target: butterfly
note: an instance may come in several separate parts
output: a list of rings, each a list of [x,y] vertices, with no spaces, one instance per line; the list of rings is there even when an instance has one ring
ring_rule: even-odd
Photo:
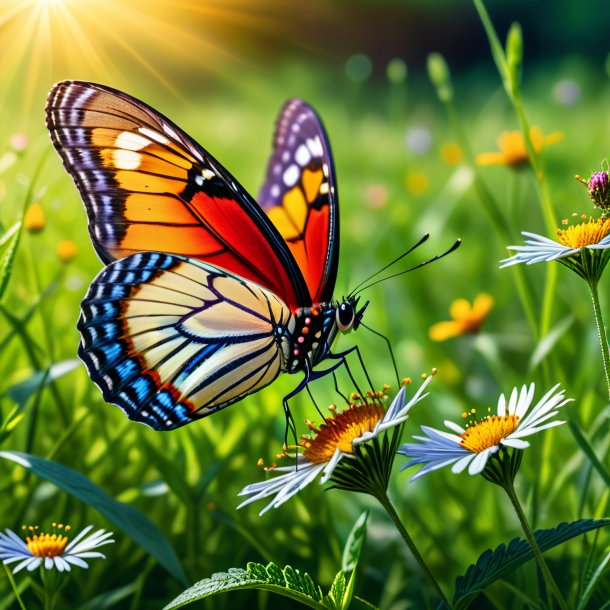
[[[171,430],[213,413],[272,383],[282,373],[304,372],[304,380],[284,400],[284,404],[309,382],[344,363],[344,355],[330,352],[335,336],[357,328],[367,305],[358,309],[358,297],[351,295],[338,302],[333,299],[339,255],[339,220],[337,190],[330,146],[321,120],[308,103],[294,98],[285,104],[278,117],[270,161],[258,201],[209,153],[160,112],[129,95],[109,87],[88,82],[64,81],[51,88],[46,105],[46,122],[54,146],[77,187],[87,210],[89,235],[98,254],[105,266],[93,281],[81,304],[79,356],[107,402],[120,406],[129,418],[159,430]],[[327,357],[339,360],[323,371],[313,369]]]

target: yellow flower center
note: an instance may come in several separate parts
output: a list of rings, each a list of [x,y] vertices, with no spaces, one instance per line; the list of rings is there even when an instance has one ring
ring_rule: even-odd
[[[610,233],[610,218],[602,218],[595,220],[589,218],[588,222],[584,222],[580,224],[571,226],[564,230],[558,228],[557,233],[559,242],[563,245],[572,248],[581,248],[590,245],[597,244]]]
[[[28,548],[34,556],[43,558],[48,557],[50,558],[62,555],[66,546],[69,538],[60,534],[47,534],[41,533],[26,537],[26,543]],[[27,529],[32,533],[38,529],[38,526],[29,526]],[[60,529],[64,528],[63,523],[57,526],[54,522],[51,527]],[[69,524],[65,529],[66,532],[70,530]],[[22,529],[26,529],[25,525]]]
[[[312,437],[302,436],[300,443],[304,450],[302,455],[312,463],[322,463],[327,462],[332,458],[337,448],[345,453],[353,453],[353,440],[360,437],[366,432],[372,432],[377,424],[384,416],[385,410],[381,402],[381,392],[376,392],[371,401],[359,399],[358,403],[351,403],[347,409],[339,413],[335,413],[330,417],[324,419],[325,423],[318,429],[311,425],[310,429],[315,433]]]
[[[516,415],[508,415],[502,416],[495,415],[489,416],[467,428],[465,432],[461,435],[462,440],[461,445],[465,448],[474,453],[480,453],[485,450],[498,445],[501,441],[515,431],[518,425],[519,417]]]
[[[26,538],[27,545],[32,554],[38,557],[55,557],[62,554],[68,541],[68,537],[55,534],[42,534]]]

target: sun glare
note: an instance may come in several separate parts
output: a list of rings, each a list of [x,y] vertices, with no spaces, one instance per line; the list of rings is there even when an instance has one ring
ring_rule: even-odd
[[[252,61],[249,53],[242,52],[251,39],[257,40],[270,33],[282,32],[281,21],[287,18],[288,8],[279,0],[208,0],[204,2],[192,0],[4,0],[0,4],[0,26],[4,34],[0,38],[0,105],[3,123],[16,120],[10,109],[16,109],[21,116],[31,115],[35,107],[42,107],[46,93],[54,82],[64,79],[81,79],[108,83],[118,87],[129,88],[135,78],[137,82],[150,81],[177,96],[180,89],[179,78],[192,82],[193,74],[205,81],[206,75],[214,74],[218,78],[239,82],[238,64],[245,65]]]

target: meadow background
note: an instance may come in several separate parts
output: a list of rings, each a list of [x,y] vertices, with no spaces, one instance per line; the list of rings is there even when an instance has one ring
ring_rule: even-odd
[[[358,593],[383,609],[426,608],[426,583],[386,517],[371,499],[313,485],[285,505],[259,518],[260,504],[235,511],[241,488],[263,477],[256,460],[273,461],[285,434],[281,399],[298,381],[286,375],[267,389],[207,419],[163,435],[128,421],[118,408],[106,405],[77,358],[79,302],[101,266],[90,243],[81,199],[52,147],[44,125],[44,97],[54,82],[68,78],[105,83],[139,97],[174,120],[222,162],[254,196],[263,180],[276,114],[286,98],[302,97],[316,107],[326,126],[334,153],[341,207],[341,250],[337,298],[429,232],[430,240],[408,259],[414,263],[445,250],[459,236],[463,247],[439,263],[371,288],[365,322],[391,339],[402,377],[439,369],[428,399],[411,413],[404,440],[424,424],[439,426],[470,408],[494,406],[500,392],[534,380],[541,392],[560,382],[575,401],[567,410],[607,469],[609,461],[608,398],[586,284],[559,264],[544,337],[532,330],[517,294],[514,269],[499,270],[507,245],[519,243],[521,229],[546,234],[531,168],[477,167],[455,149],[457,135],[426,73],[427,54],[441,51],[452,72],[456,120],[475,153],[495,150],[499,133],[519,127],[493,62],[484,30],[472,3],[457,0],[408,2],[236,0],[181,1],[0,0],[0,235],[10,228],[33,202],[41,205],[45,216],[39,231],[23,231],[9,282],[0,306],[0,450],[26,452],[73,468],[114,499],[144,513],[169,543],[158,551],[174,569],[173,575],[144,549],[128,522],[122,530],[104,512],[11,461],[0,460],[0,529],[62,521],[76,528],[90,524],[115,531],[116,544],[105,547],[106,560],[93,560],[87,572],[75,569],[62,593],[64,608],[160,608],[185,588],[176,575],[183,570],[189,583],[249,561],[290,563],[328,588],[338,567],[346,535],[364,507],[371,510]],[[543,167],[556,220],[591,211],[585,188],[572,178],[606,167],[610,134],[610,64],[605,3],[559,1],[549,13],[541,2],[488,2],[488,9],[502,40],[514,20],[522,24],[524,40],[522,91],[527,119],[546,133],[561,131],[564,139],[542,150]],[[389,490],[409,531],[447,592],[483,551],[521,534],[505,497],[481,478],[442,470],[411,485],[397,467]],[[565,425],[536,437],[526,454],[516,484],[535,528],[586,517],[608,517],[608,489]],[[457,297],[471,300],[484,291],[496,301],[480,333],[434,343],[427,334],[431,325],[449,318],[449,307]],[[580,537],[547,554],[551,569],[566,588],[586,577],[589,554],[601,556],[610,539],[603,529],[597,536]],[[471,606],[479,609],[536,607],[536,573],[532,561],[504,582],[496,583]],[[375,384],[395,383],[385,345],[364,329],[339,340],[343,348],[358,341]],[[252,592],[216,597],[201,608],[290,608],[283,599]],[[523,271],[539,319],[550,265],[540,264]],[[510,241],[496,230],[474,187],[478,175],[505,218]],[[17,607],[6,571],[0,571],[0,610]],[[27,574],[14,576],[28,609],[39,607]],[[316,414],[305,393],[293,402],[296,423]],[[315,383],[315,397],[322,405],[337,401],[329,380]],[[585,607],[602,608],[610,593],[606,580]],[[76,245],[74,257],[57,254],[64,239]],[[600,288],[603,311],[607,313],[610,293],[603,277]],[[162,544],[151,529],[150,546]]]

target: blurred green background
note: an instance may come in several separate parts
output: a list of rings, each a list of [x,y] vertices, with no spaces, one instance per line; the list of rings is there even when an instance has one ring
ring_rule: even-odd
[[[416,567],[379,509],[366,498],[312,486],[291,502],[259,518],[256,504],[236,512],[238,490],[262,477],[256,460],[273,461],[285,435],[281,399],[298,381],[286,375],[264,391],[185,429],[164,436],[128,421],[116,407],[106,406],[81,365],[49,385],[34,374],[76,357],[79,302],[101,265],[90,244],[82,202],[49,141],[44,124],[44,98],[54,82],[67,78],[106,83],[139,97],[171,118],[211,152],[255,195],[262,181],[277,112],[287,97],[303,97],[317,109],[327,128],[334,154],[341,205],[341,256],[336,296],[341,296],[430,231],[430,241],[408,259],[414,264],[442,251],[461,236],[463,247],[442,262],[372,288],[365,322],[391,339],[402,375],[415,378],[432,367],[440,369],[428,399],[412,415],[406,434],[415,433],[415,424],[439,425],[469,408],[493,406],[500,392],[534,380],[542,391],[560,381],[574,398],[575,417],[608,465],[602,415],[607,398],[586,286],[564,268],[559,269],[551,323],[552,341],[533,336],[516,293],[514,272],[497,268],[507,250],[473,190],[473,170],[455,148],[457,140],[425,71],[428,53],[441,51],[452,70],[457,118],[475,153],[495,150],[499,133],[519,127],[492,61],[484,31],[472,4],[462,1],[328,1],[232,0],[188,1],[0,0],[0,227],[5,230],[21,217],[24,205],[40,202],[46,219],[43,230],[24,233],[0,317],[0,409],[4,419],[17,404],[25,417],[1,441],[0,449],[22,451],[53,459],[82,473],[110,495],[143,511],[171,542],[191,582],[248,561],[291,563],[328,587],[340,561],[341,547],[352,523],[365,506],[373,510],[360,594],[385,609],[422,608],[423,583]],[[547,133],[562,131],[563,140],[543,150],[543,163],[557,219],[591,211],[585,189],[572,178],[607,167],[610,93],[606,4],[597,1],[544,3],[505,1],[487,4],[502,40],[512,21],[521,23],[524,36],[523,96],[529,121]],[[159,608],[180,592],[183,586],[95,510],[9,462],[0,461],[0,528],[60,520],[115,529],[117,544],[105,548],[108,560],[93,562],[88,573],[75,572],[63,593],[68,607],[75,608],[105,592],[117,592],[117,603],[100,602],[90,608]],[[442,472],[411,485],[396,471],[391,492],[416,542],[447,590],[483,550],[518,535],[518,523],[501,497],[482,479]],[[607,515],[608,490],[590,469],[565,426],[537,438],[524,460],[519,487],[536,527],[552,527],[560,521]],[[520,242],[520,230],[546,233],[531,170],[499,166],[476,169],[507,219],[513,244]],[[472,299],[483,291],[496,300],[480,334],[433,343],[428,335],[429,326],[448,317],[449,306],[456,298]],[[364,330],[339,340],[344,348],[358,341],[376,385],[394,382],[384,343]],[[589,544],[581,539],[549,555],[553,571],[575,578]],[[285,602],[268,596],[236,594],[214,599],[209,608],[241,607],[286,608]],[[498,583],[474,608],[521,608],[508,587]],[[524,273],[536,303],[541,304],[547,265],[535,265]],[[292,409],[297,423],[316,414],[306,396],[299,396]],[[315,398],[324,405],[337,401],[329,380],[314,385]],[[532,564],[514,577],[512,586],[536,590]],[[56,250],[61,240],[72,240],[78,251],[70,263],[61,262]],[[4,573],[0,577],[0,609],[15,607]],[[35,599],[24,575],[18,575],[27,599]],[[31,180],[42,161],[42,170],[30,193]],[[600,287],[604,305],[608,302],[607,282]]]

